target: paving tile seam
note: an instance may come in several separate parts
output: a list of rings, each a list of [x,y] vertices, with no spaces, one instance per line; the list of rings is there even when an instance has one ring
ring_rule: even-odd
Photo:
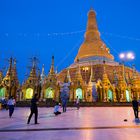
[[[140,128],[140,126],[112,126],[110,127],[76,127],[62,128],[45,128],[31,129],[6,129],[0,130],[0,134],[2,132],[19,132],[34,131],[55,131],[70,130],[90,130],[105,129],[126,129],[131,128],[129,129],[134,128]]]

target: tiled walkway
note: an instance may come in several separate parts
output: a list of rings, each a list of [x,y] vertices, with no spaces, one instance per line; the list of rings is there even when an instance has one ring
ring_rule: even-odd
[[[53,108],[39,108],[39,117],[38,121],[40,124],[34,126],[34,117],[31,121],[31,124],[27,125],[26,123],[30,110],[29,108],[16,108],[12,118],[10,119],[8,116],[8,111],[4,110],[0,111],[0,140],[29,140],[57,140],[111,140],[136,140],[140,139],[140,121],[134,119],[133,111],[131,107],[84,107],[77,110],[74,108],[68,108],[67,112],[57,116],[53,115]],[[125,118],[128,121],[124,121]]]

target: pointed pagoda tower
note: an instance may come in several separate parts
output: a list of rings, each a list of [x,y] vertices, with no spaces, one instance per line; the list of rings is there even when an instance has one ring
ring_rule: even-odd
[[[17,87],[19,84],[19,79],[18,81],[17,71],[16,64],[17,62],[15,58],[13,61],[14,64],[13,65],[12,72],[13,78],[16,83]]]
[[[80,65],[78,65],[75,75],[75,82],[77,85],[78,86],[81,84],[83,84],[83,78],[82,78]]]
[[[2,85],[1,86],[3,87],[2,91],[4,92],[6,93],[4,93],[6,97],[13,96],[15,99],[16,97],[17,89],[18,89],[20,85],[18,80],[16,66],[16,62],[14,58],[13,60],[12,56],[9,60],[9,67],[7,71],[6,75],[3,79],[2,81]],[[14,62],[14,66],[13,64]]]
[[[78,95],[78,99],[79,98],[83,101],[85,101],[86,97],[85,99],[86,95],[86,91],[85,93],[86,87],[85,82],[83,80],[81,73],[81,69],[80,65],[77,65],[76,72],[75,73],[75,77],[73,82],[74,86],[73,85],[74,93],[73,98],[76,99]]]
[[[10,97],[8,96],[12,96],[11,89],[12,91],[12,83],[13,85],[12,78],[12,67],[13,59],[12,56],[9,60],[9,67],[6,74],[7,75],[3,78],[2,82],[2,86],[4,93],[5,97],[8,98]]]
[[[124,75],[125,77],[124,72],[121,71],[119,75],[118,82],[118,90],[120,91],[119,94],[119,101],[121,102],[125,102],[126,100],[126,94],[127,84],[125,80],[125,79]]]
[[[22,91],[23,95],[22,95],[24,100],[28,100],[32,99],[33,95],[36,93],[40,94],[38,92],[39,79],[40,80],[39,78],[40,74],[37,75],[37,62],[36,64],[37,59],[38,58],[34,57],[32,59],[32,67],[28,78],[22,86]]]
[[[91,9],[88,14],[87,28],[85,34],[85,39],[81,46],[75,59],[75,63],[76,62],[78,58],[80,62],[81,61],[97,60],[101,60],[99,59],[103,60],[103,59],[107,61],[113,61],[114,59],[114,57],[110,54],[109,47],[108,49],[102,40],[101,40],[99,31],[98,30],[96,19],[96,14],[94,10],[92,9]]]
[[[44,83],[45,77],[45,70],[44,65],[43,63],[42,70],[40,77],[41,75],[40,79],[41,77],[41,85],[45,84]]]
[[[47,80],[49,80],[51,82],[56,82],[56,76],[54,66],[54,56],[52,56],[51,65],[48,76],[47,75]]]
[[[106,72],[106,66],[105,61],[103,61],[104,65],[103,70],[102,85],[102,90],[103,88],[102,93],[102,98],[103,96],[102,101],[105,102],[114,102],[112,101],[116,100],[115,92],[114,91],[114,87],[112,86],[110,81]]]
[[[47,101],[48,101],[48,103],[52,101],[53,100],[57,100],[58,102],[59,98],[59,87],[57,83],[57,76],[55,72],[54,63],[54,56],[52,56],[51,62],[51,66],[48,74],[44,81],[44,83],[42,87],[43,94],[43,98]]]

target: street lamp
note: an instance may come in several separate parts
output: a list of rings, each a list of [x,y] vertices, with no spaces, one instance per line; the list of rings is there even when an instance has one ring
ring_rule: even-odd
[[[125,54],[123,53],[122,53],[119,55],[120,59],[124,59],[125,58]]]
[[[129,52],[125,53],[121,53],[119,56],[119,57],[122,61],[123,69],[123,78],[125,74],[124,66],[124,63],[125,61],[134,60],[135,57],[134,54],[135,53]]]
[[[120,59],[124,61],[125,59],[125,61],[128,60],[133,60],[135,58],[134,53],[130,52],[126,53],[121,53],[119,56]]]

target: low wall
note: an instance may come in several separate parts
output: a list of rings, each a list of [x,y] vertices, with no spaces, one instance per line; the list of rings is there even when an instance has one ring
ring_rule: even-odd
[[[93,106],[97,107],[95,106],[100,107],[117,107],[121,106],[119,107],[123,106],[126,107],[124,106],[128,107],[126,106],[132,106],[132,103],[126,103],[122,102],[118,103],[113,103],[115,102],[108,103],[94,102],[81,102],[80,105],[82,107],[95,107]],[[55,103],[56,102],[51,101],[53,102],[39,102],[38,106],[41,107],[54,107]],[[30,107],[30,101],[19,101],[21,102],[17,102],[16,105],[18,107]],[[67,106],[71,107],[75,107],[75,103],[73,102],[68,102]]]

